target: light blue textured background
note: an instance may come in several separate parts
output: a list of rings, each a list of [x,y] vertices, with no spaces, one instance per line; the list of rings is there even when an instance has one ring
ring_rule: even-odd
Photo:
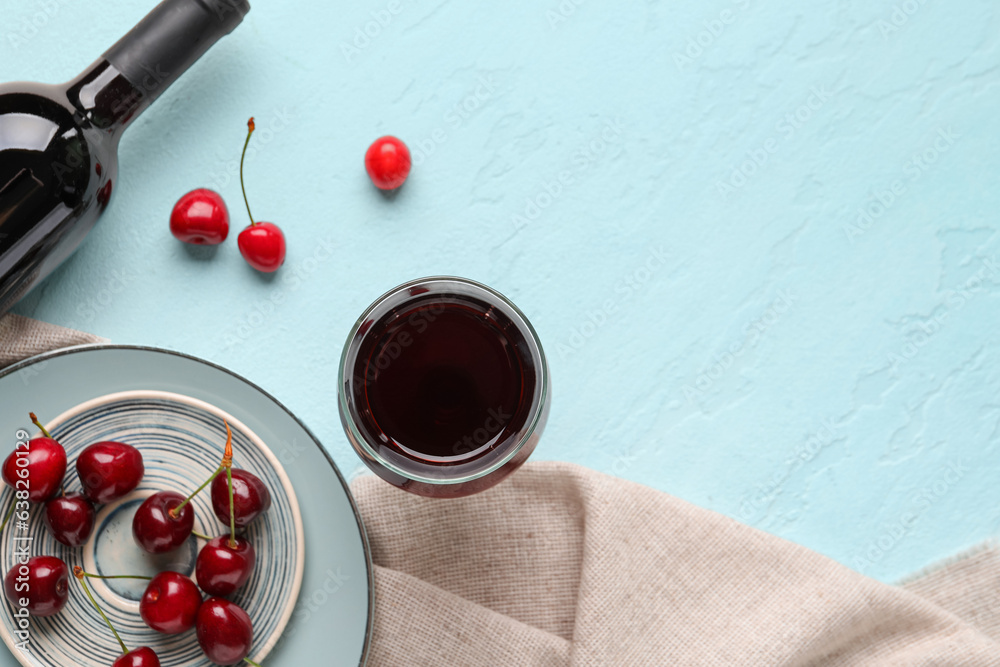
[[[99,333],[115,341],[175,348],[226,365],[272,391],[312,427],[348,474],[358,468],[340,428],[335,401],[336,364],[347,331],[360,311],[382,292],[410,278],[441,273],[469,276],[501,289],[529,314],[548,348],[554,380],[554,406],[538,458],[567,460],[640,481],[805,545],[883,580],[891,580],[1000,532],[1000,265],[1000,187],[1000,17],[992,0],[823,0],[818,2],[522,0],[501,3],[419,0],[293,3],[255,0],[252,14],[132,127],[121,145],[122,174],[111,208],[80,252],[17,309],[26,315]],[[146,13],[153,0],[3,0],[1,79],[60,81],[75,75]],[[259,121],[246,176],[256,216],[281,224],[289,240],[288,263],[274,280],[255,275],[239,258],[234,235],[245,224],[235,166],[250,114]],[[198,186],[216,187],[227,199],[235,222],[231,240],[213,256],[187,250],[170,236],[166,220],[177,197]],[[409,142],[420,163],[398,197],[383,198],[368,182],[361,163],[368,143],[386,132]]]

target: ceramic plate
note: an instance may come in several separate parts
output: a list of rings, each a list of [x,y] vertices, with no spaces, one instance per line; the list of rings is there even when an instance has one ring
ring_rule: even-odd
[[[229,419],[234,432],[235,464],[261,476],[271,489],[273,504],[266,521],[250,526],[258,552],[258,572],[234,598],[247,608],[255,625],[254,657],[267,657],[267,664],[315,664],[317,655],[324,655],[324,666],[363,665],[367,653],[371,613],[371,568],[366,539],[346,484],[317,441],[287,410],[253,384],[209,363],[163,350],[114,346],[88,346],[37,357],[0,373],[0,439],[1,453],[13,449],[18,429],[36,433],[27,423],[27,411],[36,411],[55,427],[54,435],[66,445],[71,464],[80,448],[98,439],[117,439],[137,446],[144,455],[147,475],[136,493],[100,509],[93,539],[81,549],[68,549],[50,539],[34,510],[26,533],[8,531],[0,545],[0,561],[6,571],[13,557],[13,535],[33,536],[32,554],[48,553],[106,574],[140,573],[166,568],[188,571],[198,548],[193,540],[164,559],[152,561],[132,544],[130,532],[131,515],[144,497],[161,488],[194,489],[214,471],[225,439],[221,418]],[[16,648],[0,657],[0,667],[22,664],[33,667],[108,666],[120,652],[112,636],[91,611],[74,580],[67,608],[51,619],[32,619],[25,654]],[[130,647],[146,644],[157,650],[165,667],[199,667],[211,664],[200,655],[193,632],[166,639],[145,628],[136,612],[142,586],[91,580],[100,600]],[[196,500],[197,530],[214,534],[221,532],[206,493]],[[70,490],[79,484],[71,465],[66,478]],[[3,628],[11,627],[10,606],[6,605]]]
[[[193,538],[173,552],[155,557],[139,549],[131,538],[132,517],[143,501],[158,490],[176,490],[187,496],[216,471],[226,437],[224,419],[233,430],[234,464],[259,476],[271,492],[272,505],[269,511],[248,527],[246,533],[259,558],[250,580],[230,598],[248,612],[255,628],[251,659],[262,663],[290,619],[300,588],[304,564],[304,536],[297,498],[283,467],[263,442],[237,419],[203,401],[168,392],[134,391],[111,394],[83,403],[46,424],[47,429],[64,447],[71,463],[89,443],[112,440],[132,445],[144,455],[145,476],[136,491],[101,508],[90,541],[81,548],[67,548],[53,539],[44,526],[41,507],[34,507],[23,528],[5,531],[0,544],[0,563],[5,573],[15,564],[15,547],[30,540],[32,554],[57,555],[71,568],[76,565],[96,574],[152,576],[166,568],[192,577],[200,541]],[[59,615],[36,620],[32,653],[18,651],[13,618],[6,614],[0,623],[0,634],[24,667],[47,667],[70,664],[86,667],[107,667],[121,652],[117,643],[93,641],[107,630],[79,586],[70,586],[70,600]],[[140,580],[91,580],[93,592],[128,648],[149,645],[157,654],[163,666],[200,667],[210,666],[190,632],[170,637],[151,632],[137,615],[145,583]],[[225,530],[212,511],[210,495],[206,490],[192,501],[196,513],[195,530],[214,537]],[[64,487],[69,493],[82,491],[71,468]]]

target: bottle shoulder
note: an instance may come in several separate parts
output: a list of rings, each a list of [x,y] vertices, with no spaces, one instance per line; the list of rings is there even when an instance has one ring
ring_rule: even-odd
[[[71,199],[82,196],[92,180],[101,180],[115,170],[116,143],[102,131],[93,127],[87,118],[75,110],[60,87],[41,84],[8,84],[0,87],[0,189],[26,169],[53,194],[61,193]]]
[[[103,148],[110,147],[116,148],[115,135],[95,126],[90,115],[82,112],[72,104],[63,86],[31,83],[0,84],[0,121],[3,125],[0,134],[0,150],[20,147],[24,150],[45,150],[49,144],[36,144],[46,139],[57,141],[79,132],[89,144]]]

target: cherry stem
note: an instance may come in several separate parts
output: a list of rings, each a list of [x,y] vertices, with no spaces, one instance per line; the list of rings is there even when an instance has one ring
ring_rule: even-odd
[[[179,519],[179,511],[195,497],[223,471],[224,467],[220,465],[220,466],[205,483],[204,483],[193,493],[181,503],[177,506],[171,509],[168,513],[171,519],[175,520]]]
[[[206,535],[193,530],[192,529],[191,534],[196,538],[208,541],[212,540],[210,539],[213,539]]]
[[[231,468],[233,452],[232,447],[232,433],[228,423],[224,420],[227,433],[227,439],[221,464],[208,480],[207,480],[182,502],[177,506],[169,510],[168,514],[171,519],[175,520],[179,519],[179,511],[203,490],[207,486],[214,481],[219,474],[224,470]]]
[[[35,413],[31,412],[29,416],[34,425],[39,428],[44,437],[52,439],[52,437],[46,429],[39,421]]]
[[[241,157],[240,166],[240,178],[243,197],[252,226],[256,224],[251,213],[245,189],[243,171],[243,167],[248,145],[255,128],[254,118],[252,116],[248,122],[248,132]]]
[[[100,615],[104,620],[117,640],[123,650],[123,654],[127,655],[129,651],[112,624],[101,608],[97,601],[91,593],[85,579],[85,577],[94,575],[87,575],[80,566],[74,566],[74,576],[80,581],[86,594]]]
[[[255,667],[260,667],[262,666],[248,658],[244,658],[244,661],[249,664]]]
[[[136,575],[100,575],[82,572],[83,577],[99,579],[138,579],[150,581],[153,577]],[[76,574],[75,569],[73,574]]]
[[[229,546],[232,550],[237,548],[235,522],[234,492],[233,487],[231,467],[227,467],[226,470],[227,475],[230,511],[230,523],[231,533],[229,542]]]
[[[17,503],[16,498],[11,498],[11,505],[5,516],[3,520],[0,524],[0,534],[7,524],[14,513]]]

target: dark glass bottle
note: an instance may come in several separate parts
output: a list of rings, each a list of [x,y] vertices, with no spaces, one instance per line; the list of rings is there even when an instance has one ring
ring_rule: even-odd
[[[0,316],[74,252],[109,203],[118,175],[117,151],[120,139],[127,126],[217,41],[238,26],[250,8],[247,0],[165,0],[79,77],[63,85],[16,83],[0,85]]]

